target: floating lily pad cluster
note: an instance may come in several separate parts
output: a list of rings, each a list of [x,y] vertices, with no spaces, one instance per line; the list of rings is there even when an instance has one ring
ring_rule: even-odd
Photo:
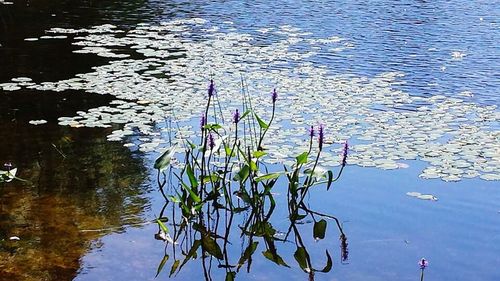
[[[242,33],[230,25],[214,26],[202,19],[166,21],[158,25],[141,24],[130,30],[120,30],[111,24],[85,29],[69,29],[55,28],[48,30],[48,34],[70,34],[79,48],[75,53],[94,53],[111,59],[107,65],[94,67],[92,72],[77,75],[73,78],[56,82],[33,83],[29,78],[18,78],[0,85],[5,92],[26,88],[46,91],[83,90],[90,93],[114,95],[117,99],[109,105],[78,113],[73,117],[61,117],[58,124],[76,127],[106,127],[116,123],[125,125],[123,129],[115,131],[108,137],[110,141],[124,140],[131,135],[140,135],[139,150],[152,151],[164,146],[165,126],[159,126],[167,117],[180,122],[181,126],[190,126],[189,121],[201,116],[209,75],[217,84],[217,99],[222,105],[224,118],[231,121],[231,112],[241,106],[243,83],[254,103],[256,112],[265,118],[270,116],[269,92],[276,87],[280,93],[280,105],[275,124],[268,131],[273,136],[265,146],[272,157],[268,161],[274,163],[291,162],[298,146],[304,144],[309,126],[324,123],[327,133],[322,166],[329,167],[339,165],[340,143],[348,138],[353,145],[348,164],[385,169],[395,169],[408,167],[404,160],[421,159],[429,164],[419,177],[426,179],[438,178],[447,181],[478,177],[485,180],[500,180],[500,113],[495,106],[483,106],[440,95],[428,97],[413,96],[394,87],[403,81],[403,73],[389,72],[370,77],[336,74],[325,66],[310,62],[311,57],[355,47],[349,40],[339,37],[319,38],[290,26],[276,27],[256,30],[255,34]],[[192,137],[195,130],[186,127],[174,136],[178,139]],[[272,42],[260,42],[262,34],[278,38]]]
[[[407,192],[406,195],[417,198],[423,200],[437,201],[439,199],[433,195],[429,194],[422,194],[418,192]]]

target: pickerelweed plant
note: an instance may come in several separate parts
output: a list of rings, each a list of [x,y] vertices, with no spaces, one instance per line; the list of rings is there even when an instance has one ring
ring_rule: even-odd
[[[212,279],[212,262],[216,262],[218,268],[225,271],[226,280],[234,280],[241,267],[246,264],[248,272],[252,263],[252,258],[260,242],[264,242],[263,256],[276,264],[289,267],[287,263],[278,253],[277,242],[292,243],[296,246],[294,258],[301,269],[313,280],[315,272],[329,272],[334,262],[326,249],[326,265],[319,269],[314,266],[298,226],[309,221],[313,223],[313,238],[317,241],[325,238],[328,220],[334,220],[339,231],[341,261],[345,262],[348,258],[347,239],[340,222],[336,217],[318,212],[309,207],[306,200],[313,187],[323,185],[328,190],[341,175],[346,163],[348,146],[345,142],[340,168],[337,175],[319,166],[326,131],[323,125],[310,127],[307,150],[295,156],[294,165],[283,165],[281,171],[278,165],[267,166],[263,161],[267,156],[265,141],[274,119],[279,98],[276,89],[272,91],[270,98],[272,108],[270,120],[266,121],[257,114],[242,79],[242,108],[232,110],[232,121],[225,123],[217,96],[215,84],[211,80],[208,89],[207,102],[200,120],[200,140],[185,140],[173,145],[157,159],[154,166],[158,171],[158,185],[165,202],[157,220],[158,228],[156,238],[166,241],[165,254],[158,267],[157,275],[161,272],[172,253],[175,259],[171,266],[170,275],[177,274],[188,261],[198,256],[200,250],[204,276],[207,281]],[[281,227],[285,232],[279,233],[271,223],[271,217],[276,207],[273,191],[279,186],[287,186],[288,218],[285,227]],[[230,259],[236,249],[230,249],[233,236],[245,245],[237,259]],[[175,159],[182,164],[175,167],[169,164]],[[184,256],[177,259],[179,248]],[[166,209],[171,203],[171,210]]]

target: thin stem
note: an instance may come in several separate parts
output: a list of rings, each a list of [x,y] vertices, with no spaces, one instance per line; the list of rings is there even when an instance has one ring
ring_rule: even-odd
[[[262,150],[262,147],[261,147],[263,139],[264,139],[265,135],[267,132],[270,126],[271,125],[275,115],[275,104],[273,101],[273,104],[272,115],[267,127],[265,128],[263,133],[261,134],[259,142],[257,146],[258,151],[259,150]]]

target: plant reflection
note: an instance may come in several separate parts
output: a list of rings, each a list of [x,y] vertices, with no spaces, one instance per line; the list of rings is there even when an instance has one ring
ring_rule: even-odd
[[[238,206],[232,210],[228,205],[221,205],[215,198],[207,200],[207,209],[196,213],[187,212],[180,207],[181,202],[166,202],[159,214],[159,226],[155,238],[166,242],[164,255],[158,267],[157,275],[161,272],[172,254],[173,258],[170,267],[169,277],[179,273],[190,260],[200,258],[205,280],[213,280],[213,274],[214,268],[225,271],[226,280],[234,280],[238,272],[243,268],[249,273],[257,250],[261,249],[264,257],[279,266],[291,267],[279,253],[280,247],[287,248],[294,246],[295,250],[293,257],[296,263],[308,276],[310,280],[314,280],[315,273],[320,272],[326,273],[332,271],[333,261],[330,253],[326,248],[324,262],[312,260],[303,237],[305,230],[299,226],[312,220],[313,236],[316,242],[326,238],[327,221],[334,221],[339,234],[340,246],[340,259],[344,264],[348,259],[347,237],[339,220],[333,216],[312,210],[289,193],[288,208],[289,213],[286,225],[283,229],[288,229],[287,233],[280,233],[275,226],[271,223],[276,204],[272,192],[265,191],[250,199],[251,204],[245,204],[240,196],[246,196],[235,192],[232,199],[238,202]],[[236,241],[243,241],[243,247],[238,251]]]

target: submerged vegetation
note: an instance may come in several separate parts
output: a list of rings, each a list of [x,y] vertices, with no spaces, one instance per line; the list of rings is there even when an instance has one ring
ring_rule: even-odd
[[[279,253],[279,243],[293,243],[296,248],[293,257],[300,268],[313,280],[315,272],[330,272],[333,264],[330,252],[325,248],[325,260],[322,266],[310,256],[298,225],[310,221],[313,225],[313,238],[317,241],[325,238],[328,220],[333,220],[339,232],[341,260],[346,261],[348,257],[347,239],[340,222],[336,217],[316,211],[308,206],[306,198],[313,189],[324,186],[328,191],[334,182],[339,179],[346,164],[348,146],[346,141],[341,157],[340,170],[337,175],[318,165],[322,153],[326,130],[321,123],[317,128],[311,127],[308,135],[309,141],[303,143],[307,150],[297,154],[292,165],[285,165],[280,169],[276,164],[267,166],[264,160],[268,157],[266,149],[266,138],[270,137],[267,133],[274,119],[278,102],[278,92],[273,90],[270,97],[272,108],[271,117],[267,122],[254,111],[249,93],[243,89],[242,110],[234,109],[230,123],[224,119],[215,97],[216,93],[214,82],[210,81],[206,106],[200,121],[200,138],[195,140],[188,140],[175,144],[155,161],[155,167],[158,171],[159,188],[166,202],[157,219],[158,231],[156,238],[166,241],[165,254],[158,267],[157,275],[161,273],[171,254],[175,257],[171,265],[170,276],[178,273],[190,260],[200,256],[205,279],[212,280],[212,264],[224,270],[226,280],[233,280],[244,265],[249,272],[255,253],[259,248],[265,258],[279,265],[287,267],[292,266]],[[280,185],[286,187],[287,223],[279,225],[287,231],[280,234],[272,223],[272,216],[278,206],[274,197]],[[235,242],[243,240],[244,245],[236,256]],[[172,204],[170,212],[166,213],[168,204]],[[175,168],[170,164],[175,161],[179,162]],[[179,249],[183,257],[178,254]]]

